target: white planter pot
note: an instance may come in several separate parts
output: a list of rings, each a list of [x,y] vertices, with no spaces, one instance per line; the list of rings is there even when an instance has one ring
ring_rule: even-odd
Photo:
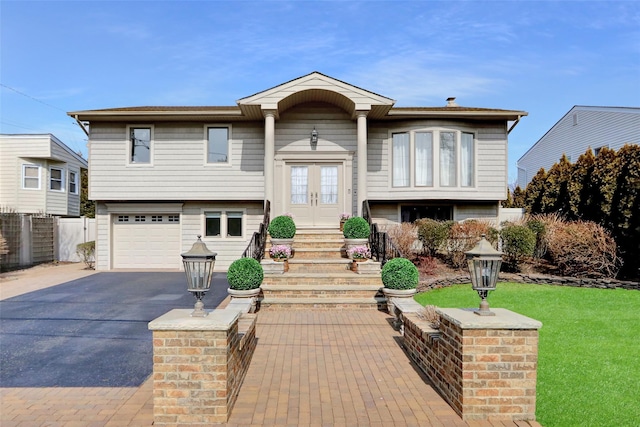
[[[356,246],[367,246],[368,248],[368,239],[349,239],[345,238],[344,240],[345,244],[345,252],[346,250],[347,257],[349,257],[348,252],[349,249]]]
[[[282,239],[270,238],[270,241],[273,246],[278,245],[284,245],[290,247],[292,247],[294,240],[293,238],[289,239]]]
[[[260,293],[261,289],[259,287],[255,289],[245,290],[236,290],[229,288],[227,290],[229,295],[233,298],[248,298],[257,297]]]
[[[393,314],[393,305],[391,301],[392,298],[413,298],[417,291],[417,289],[397,290],[384,287],[383,286],[382,291],[385,296],[387,300],[387,308],[388,312]]]

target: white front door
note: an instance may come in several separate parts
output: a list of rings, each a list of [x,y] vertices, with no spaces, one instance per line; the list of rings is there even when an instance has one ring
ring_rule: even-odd
[[[293,214],[297,225],[305,227],[334,227],[338,222],[338,216],[344,209],[344,168],[342,163],[288,163],[286,167],[288,176],[287,195],[287,211]]]

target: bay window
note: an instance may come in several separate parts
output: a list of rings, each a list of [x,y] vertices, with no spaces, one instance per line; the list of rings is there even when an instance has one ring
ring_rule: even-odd
[[[409,133],[397,133],[392,136],[393,148],[392,158],[393,166],[393,187],[408,187],[409,185],[410,170],[409,145]]]
[[[440,185],[448,187],[451,186],[456,186],[456,149],[455,132],[440,132]]]
[[[433,134],[430,132],[415,132],[415,186],[433,186]]]
[[[474,135],[470,133],[462,133],[461,136],[461,187],[469,187],[473,186],[474,166]]]

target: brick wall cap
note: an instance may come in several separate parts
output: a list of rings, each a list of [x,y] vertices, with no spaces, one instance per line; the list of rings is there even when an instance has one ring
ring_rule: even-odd
[[[148,326],[149,330],[175,330],[186,331],[190,330],[223,331],[227,331],[237,320],[241,312],[237,310],[218,309],[209,311],[208,315],[204,317],[191,317],[192,309],[174,309],[157,318],[150,322]]]
[[[541,322],[506,309],[502,308],[491,308],[490,310],[495,313],[495,316],[479,316],[474,313],[478,309],[466,308],[468,309],[450,308],[438,308],[437,312],[444,318],[463,329],[497,329],[526,330],[539,329],[543,326]]]

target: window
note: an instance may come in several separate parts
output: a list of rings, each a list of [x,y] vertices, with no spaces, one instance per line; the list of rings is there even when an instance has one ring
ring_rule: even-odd
[[[411,205],[401,206],[401,222],[413,222],[419,219],[428,218],[441,221],[449,220],[453,219],[453,207],[450,205],[435,205],[431,206]]]
[[[595,156],[597,157],[599,155],[603,148],[607,148],[609,147],[605,145],[605,146],[598,147],[593,150]],[[569,161],[572,161],[570,160],[572,159],[568,158]]]
[[[161,215],[152,215],[151,217],[151,221],[154,222],[163,222],[163,216]]]
[[[50,190],[55,191],[64,191],[64,170],[59,168],[55,168],[51,167],[50,170]]]
[[[456,186],[456,149],[455,132],[440,132],[440,186]]]
[[[129,129],[130,139],[130,163],[145,164],[149,164],[151,161],[151,127],[142,127],[136,128],[132,127]]]
[[[118,222],[129,222],[129,216],[127,215],[119,215],[118,218]]]
[[[393,176],[392,183],[393,187],[409,187],[410,168],[409,145],[409,133],[397,133],[392,136],[393,150],[392,148]]]
[[[415,186],[433,186],[433,134],[430,132],[416,132],[415,137]]]
[[[180,215],[169,215],[168,218],[168,222],[180,223],[179,222]]]
[[[72,194],[78,194],[78,190],[77,179],[78,175],[76,172],[70,171],[69,172],[69,193]]]
[[[229,128],[225,127],[207,127],[207,163],[228,163],[229,159]]]
[[[144,215],[135,215],[135,222],[145,222],[146,220],[146,216]]]
[[[473,187],[474,167],[474,135],[470,133],[462,133],[461,136],[461,186],[464,187]]]
[[[243,237],[243,220],[244,212],[240,211],[210,211],[204,212],[205,228],[205,237]]]
[[[40,167],[36,165],[23,165],[23,189],[33,189],[40,190]]]

